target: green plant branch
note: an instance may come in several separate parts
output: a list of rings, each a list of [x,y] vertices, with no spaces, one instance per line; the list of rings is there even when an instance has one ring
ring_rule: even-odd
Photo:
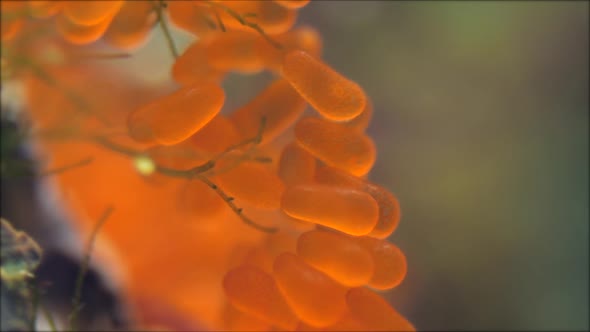
[[[219,154],[210,160],[200,165],[187,169],[178,169],[170,168],[155,164],[155,171],[166,176],[189,179],[196,178],[205,183],[219,195],[226,203],[245,223],[262,231],[272,233],[277,231],[277,229],[263,226],[257,224],[243,214],[242,209],[237,207],[233,202],[233,198],[228,195],[220,188],[206,177],[223,173],[236,166],[242,161],[250,159],[261,162],[268,162],[269,158],[252,158],[251,155],[256,149],[256,145],[261,142],[266,123],[266,119],[264,116],[261,120],[261,124],[256,135],[233,145],[227,148]],[[59,131],[51,131],[42,133],[44,138],[63,139],[67,139],[76,138],[89,141],[102,146],[114,152],[133,158],[145,156],[145,152],[138,151],[134,149],[114,142],[103,136],[80,135],[74,132],[68,132],[64,135],[59,135]],[[220,170],[214,170],[217,161],[234,151],[249,145],[251,146],[230,164]]]

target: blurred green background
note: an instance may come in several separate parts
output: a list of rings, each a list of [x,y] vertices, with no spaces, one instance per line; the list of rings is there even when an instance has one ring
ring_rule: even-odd
[[[313,1],[301,14],[300,21],[310,23],[319,29],[325,40],[325,60],[347,76],[359,82],[373,99],[376,110],[369,132],[376,140],[380,157],[370,177],[398,194],[402,207],[402,223],[391,239],[407,253],[410,271],[403,285],[391,292],[391,299],[421,330],[488,329],[535,330],[588,330],[588,236],[589,109],[588,102],[588,2],[510,2],[474,1],[470,2],[374,1]]]

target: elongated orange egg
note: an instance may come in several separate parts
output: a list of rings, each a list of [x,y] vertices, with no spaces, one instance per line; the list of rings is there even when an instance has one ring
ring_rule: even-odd
[[[294,131],[297,142],[306,150],[319,159],[329,165],[343,170],[353,175],[360,176],[367,174],[372,167],[376,159],[376,149],[372,140],[366,135],[354,129],[343,124],[334,122],[319,118],[307,117],[300,120],[295,126]]]
[[[297,320],[278,288],[273,277],[256,267],[248,265],[243,265],[228,272],[225,276],[223,282],[223,286],[226,294],[231,303],[240,310],[266,322],[287,329],[292,329],[297,325]]]
[[[289,186],[313,181],[316,165],[316,159],[311,154],[294,142],[293,142],[286,145],[282,150],[279,162],[278,173],[285,185]]]
[[[274,0],[274,1],[283,6],[287,8],[296,9],[302,8],[303,7],[307,5],[310,1],[311,0]]]
[[[125,1],[119,12],[115,16],[104,36],[104,40],[112,45],[121,49],[128,50],[136,48],[142,44],[147,38],[152,29],[154,23],[157,17],[153,11],[154,5],[151,1]]]
[[[173,145],[184,141],[205,126],[222,108],[225,98],[224,90],[216,84],[206,83],[192,85],[182,88],[171,94],[157,99],[130,113],[127,121],[130,135],[139,142],[167,145]]]
[[[72,21],[64,15],[59,15],[56,22],[57,29],[64,39],[73,44],[78,45],[82,45],[89,44],[96,41],[102,37],[107,29],[113,18],[113,16],[107,16],[97,23],[93,25],[81,25]]]
[[[280,205],[280,198],[284,189],[284,185],[276,173],[271,171],[267,165],[254,162],[244,161],[229,170],[218,175],[218,181],[220,186],[228,193],[236,198],[256,207],[268,209],[277,209]]]
[[[303,234],[298,238],[297,247],[297,254],[304,259],[307,263],[328,275],[342,284],[351,287],[366,285],[372,277],[374,267],[373,258],[369,252],[351,238],[347,236],[333,232],[314,230]]]
[[[301,258],[294,254],[290,253],[283,253],[274,261],[273,268],[275,278],[278,286],[286,301],[299,318],[306,323],[312,326],[321,327],[330,325],[336,323],[344,314],[346,310],[344,298],[347,289],[340,285],[321,272],[308,265]]]
[[[302,184],[287,188],[284,193],[281,202],[281,207],[284,212],[292,217],[306,221],[315,223],[338,230],[345,233],[358,236],[368,234],[373,228],[377,222],[379,209],[375,200],[368,194],[357,190],[324,185],[310,184]]]
[[[317,183],[352,188],[363,191],[369,194],[375,199],[379,206],[379,218],[375,227],[368,235],[376,238],[383,239],[392,234],[399,224],[401,213],[398,199],[386,189],[380,186],[363,179],[350,175],[345,172],[332,167],[323,166],[317,168],[314,178]]]
[[[255,136],[260,129],[262,118],[265,117],[265,124],[260,144],[263,145],[273,140],[291,126],[303,112],[306,106],[305,102],[289,84],[287,81],[280,79],[272,83],[249,103],[240,108],[229,116],[244,138],[250,138]]]
[[[87,0],[85,1],[63,1],[63,14],[72,22],[78,25],[85,26],[93,26],[103,21],[107,18],[112,18],[120,9],[124,2],[123,0],[93,0],[91,1]]]
[[[353,317],[366,327],[367,331],[415,331],[414,326],[409,322],[392,307],[380,296],[365,288],[354,288],[349,290],[346,297],[349,310],[351,311]]]
[[[365,93],[359,85],[341,75],[322,61],[301,50],[294,50],[289,52],[284,56],[282,68],[283,77],[287,79],[293,86],[320,114],[329,119],[336,121],[345,121],[350,120],[359,115],[365,107],[366,101]]]
[[[407,265],[405,256],[401,250],[393,244],[385,240],[376,239],[367,236],[354,239],[369,252],[373,258],[374,264],[374,271],[368,285],[374,288],[383,290],[393,288],[399,285],[403,280],[407,272]]]

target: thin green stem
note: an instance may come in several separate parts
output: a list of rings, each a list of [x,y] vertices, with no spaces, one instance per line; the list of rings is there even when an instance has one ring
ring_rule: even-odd
[[[158,23],[163,32],[169,48],[174,58],[178,58],[179,54],[171,33],[168,26],[167,22],[165,20],[163,10],[166,6],[165,2],[162,0],[154,0],[154,8],[156,12],[157,16]]]
[[[47,308],[47,307],[40,303],[39,306],[41,310],[43,315],[47,321],[48,324],[51,332],[59,332],[59,331],[51,313]]]
[[[247,13],[243,15],[238,13],[229,7],[217,2],[208,0],[205,2],[214,9],[218,8],[224,11],[238,21],[241,25],[246,26],[256,31],[272,45],[279,50],[283,49],[282,45],[271,38],[258,24],[251,22],[247,21],[246,18],[257,16],[252,13]],[[215,12],[216,16],[217,14],[216,10]]]
[[[48,176],[58,174],[75,168],[85,166],[93,162],[95,158],[91,157],[86,158],[71,164],[59,167],[49,170],[40,173],[40,176]]]
[[[269,227],[257,224],[242,213],[242,208],[238,208],[234,203],[234,198],[229,196],[223,191],[214,183],[206,177],[202,176],[197,176],[197,178],[208,186],[216,192],[238,216],[242,219],[244,223],[260,231],[268,233],[274,233],[279,230],[275,227]]]
[[[81,302],[81,293],[84,279],[89,267],[92,250],[97,236],[100,229],[115,209],[111,206],[108,206],[98,220],[90,235],[90,237],[86,247],[80,270],[77,277],[72,302],[73,308],[68,318],[68,324],[71,331],[75,331],[75,320],[82,307]]]

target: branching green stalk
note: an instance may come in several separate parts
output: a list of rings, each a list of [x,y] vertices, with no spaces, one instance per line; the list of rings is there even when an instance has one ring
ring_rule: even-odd
[[[218,194],[226,203],[245,223],[262,231],[272,233],[277,231],[277,229],[263,226],[257,224],[243,214],[242,209],[237,207],[233,202],[233,198],[228,195],[220,188],[206,177],[216,175],[227,171],[236,166],[242,161],[250,159],[261,162],[268,162],[268,158],[253,158],[251,155],[262,140],[263,133],[266,125],[266,118],[262,116],[260,128],[255,136],[232,145],[210,160],[202,164],[189,169],[175,169],[162,166],[155,164],[155,171],[166,176],[190,179],[197,178],[206,184]],[[136,158],[146,154],[145,153],[116,143],[103,136],[85,136],[72,132],[68,132],[67,135],[60,136],[58,131],[53,132],[46,132],[44,138],[51,138],[59,139],[68,138],[76,138],[89,141],[102,146],[117,153],[125,155],[132,158]],[[231,163],[220,170],[214,170],[217,161],[234,151],[249,145],[252,145]]]

